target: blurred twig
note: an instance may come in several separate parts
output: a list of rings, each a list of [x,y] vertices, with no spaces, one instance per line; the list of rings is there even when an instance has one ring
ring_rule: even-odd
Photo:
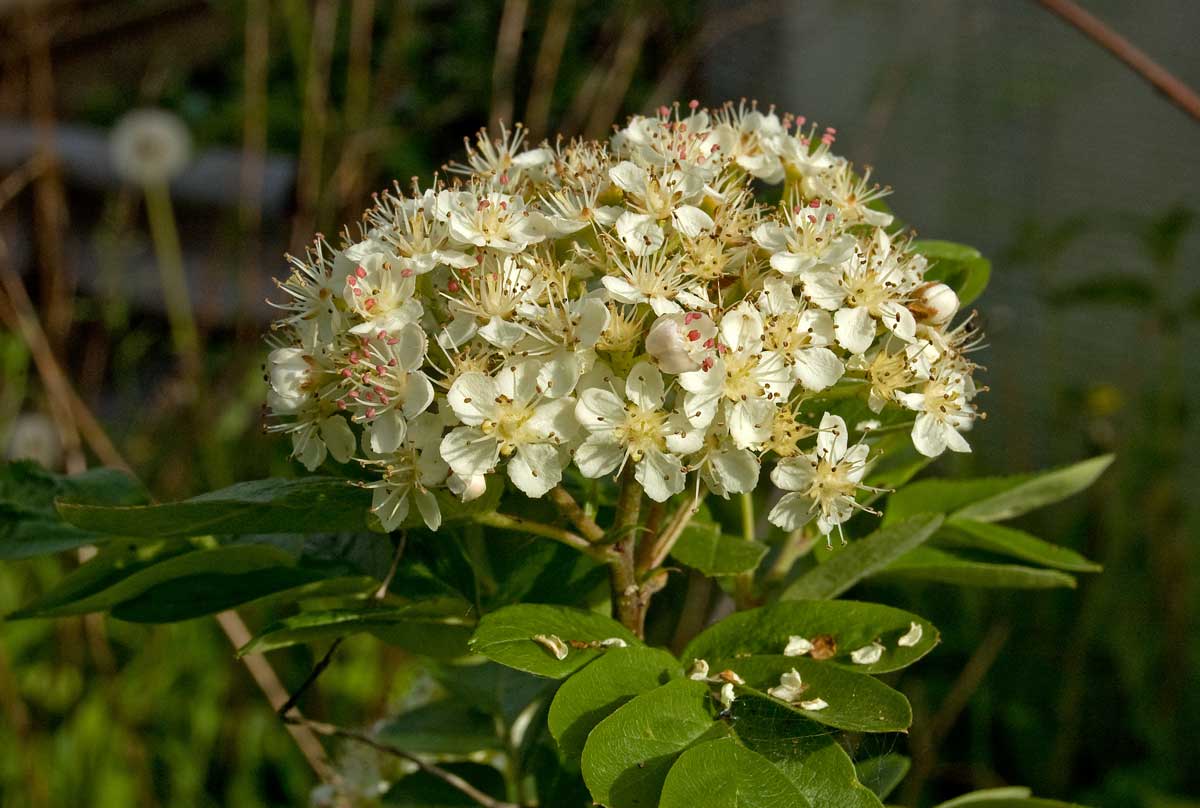
[[[300,252],[299,248],[315,229],[315,220],[322,182],[322,162],[328,114],[328,85],[339,5],[331,0],[317,0],[313,13],[304,84],[305,104],[297,170],[297,212],[295,217],[291,241],[293,252]]]
[[[50,46],[54,27],[48,13],[32,5],[26,10],[24,35],[27,43],[29,64],[29,87],[27,95],[30,115],[37,133],[37,152],[47,164],[39,174],[34,185],[35,232],[41,275],[46,335],[52,347],[60,349],[70,329],[73,317],[72,291],[63,252],[66,223],[66,206],[61,178],[57,167],[56,132],[57,123],[55,105],[56,90]]]
[[[528,131],[533,139],[537,140],[544,136],[548,123],[553,94],[574,11],[574,0],[560,0],[552,3],[547,18],[533,73],[532,85],[526,107],[525,122]]]
[[[1131,42],[1072,0],[1036,0],[1039,4],[1065,21],[1125,64],[1174,104],[1195,119],[1200,122],[1200,96],[1186,84],[1156,62]]]
[[[498,28],[492,78],[492,103],[489,125],[505,124],[512,125],[514,109],[514,80],[528,9],[528,0],[505,0]]]
[[[670,103],[676,99],[694,64],[710,48],[720,40],[743,29],[760,24],[789,10],[773,0],[754,2],[710,16],[707,21],[691,39],[675,50],[675,55],[663,70],[653,89],[647,96],[647,105],[651,107]]]
[[[946,739],[962,711],[982,683],[1009,637],[1012,628],[1006,623],[999,622],[992,625],[962,669],[936,713],[918,730],[915,725],[910,744],[913,754],[913,771],[906,780],[902,804],[915,805],[923,788],[935,768],[938,750]]]
[[[325,736],[352,740],[382,752],[413,763],[422,771],[442,781],[485,808],[521,808],[517,804],[498,800],[481,791],[462,778],[436,765],[427,762],[418,756],[376,739],[367,734],[326,723],[289,717],[284,720],[290,725],[298,724]]]
[[[650,11],[638,10],[630,22],[622,28],[611,65],[601,85],[596,101],[591,107],[591,113],[584,131],[588,136],[602,137],[618,115],[624,102],[645,41],[650,29]]]
[[[287,700],[277,709],[277,713],[284,718],[294,709],[303,695],[316,681],[331,663],[336,652],[345,639],[346,635],[342,635],[335,638],[326,653],[317,663],[303,682]],[[406,532],[400,531],[390,567],[384,579],[373,595],[374,600],[381,601],[385,598],[396,573],[406,545]]]

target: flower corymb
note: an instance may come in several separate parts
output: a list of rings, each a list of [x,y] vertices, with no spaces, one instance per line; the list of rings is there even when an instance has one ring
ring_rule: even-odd
[[[853,437],[838,406],[858,403],[876,426],[911,431],[913,449],[927,456],[970,449],[964,436],[977,416],[970,349],[978,342],[953,288],[941,281],[881,201],[890,193],[831,150],[837,132],[802,126],[804,120],[739,104],[706,111],[694,103],[632,118],[606,142],[579,139],[526,146],[520,126],[494,141],[483,131],[447,179],[379,194],[357,234],[336,247],[319,237],[285,282],[268,366],[270,429],[291,434],[295,456],[307,467],[356,461],[374,473],[374,512],[387,530],[406,520],[413,502],[431,530],[439,526],[438,488],[468,500],[482,491],[488,475],[500,475],[529,497],[543,497],[572,473],[589,479],[631,473],[649,498],[660,502],[700,484],[718,496],[752,491],[766,468],[783,494],[769,517],[786,530],[812,522],[826,536],[862,509],[878,428]]]

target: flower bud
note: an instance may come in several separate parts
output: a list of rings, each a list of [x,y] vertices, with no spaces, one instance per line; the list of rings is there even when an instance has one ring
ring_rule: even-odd
[[[652,325],[646,337],[646,349],[659,365],[660,369],[668,373],[676,374],[698,370],[712,350],[712,340],[717,332],[716,326],[707,315],[696,312],[662,315]]]
[[[954,290],[944,283],[936,282],[927,284],[918,291],[918,301],[925,313],[924,319],[935,326],[948,322],[957,313],[959,306],[959,299]]]

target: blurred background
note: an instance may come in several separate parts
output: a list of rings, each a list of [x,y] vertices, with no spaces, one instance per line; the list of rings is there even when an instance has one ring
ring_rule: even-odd
[[[968,789],[1012,783],[1095,806],[1200,807],[1200,667],[1197,422],[1200,314],[1200,126],[1105,52],[1032,2],[972,0],[799,0],[795,2],[334,0],[51,0],[0,3],[0,447],[8,457],[33,456],[62,471],[125,460],[162,499],[289,470],[286,442],[261,435],[262,365],[273,284],[316,231],[332,235],[357,219],[375,189],[431,174],[460,151],[462,138],[489,122],[523,120],[531,132],[602,135],[618,117],[678,99],[714,104],[746,96],[839,129],[839,151],[896,188],[892,206],[924,236],[972,243],[994,261],[992,285],[979,306],[988,336],[986,418],[972,438],[975,454],[941,461],[934,473],[1003,475],[1116,451],[1119,461],[1089,494],[1026,522],[1032,531],[1102,561],[1107,571],[1070,590],[1012,592],[923,585],[878,594],[918,608],[944,630],[945,645],[900,681],[917,713],[912,735],[865,744],[862,755],[899,750],[914,759],[899,799],[916,806]],[[306,765],[212,619],[158,628],[91,618],[0,624],[0,806],[305,805],[314,783]],[[411,697],[413,677],[403,653],[366,637],[349,639],[309,703],[312,714],[362,724]],[[1089,0],[1084,4],[1193,87],[1200,86],[1200,6],[1190,0]],[[69,556],[0,565],[0,613],[35,597],[79,562]],[[286,685],[297,686],[315,660],[302,647],[271,656]],[[171,116],[125,115],[149,107]]]

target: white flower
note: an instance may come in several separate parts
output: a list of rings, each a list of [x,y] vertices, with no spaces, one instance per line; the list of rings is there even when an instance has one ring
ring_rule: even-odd
[[[314,335],[310,334],[309,344],[302,347],[283,347],[273,350],[268,357],[268,407],[273,415],[287,417],[293,420],[269,425],[268,430],[291,433],[294,455],[310,472],[319,467],[330,454],[339,463],[347,463],[354,453],[357,441],[353,432],[343,416],[334,412],[334,398],[339,377],[335,372],[335,355],[327,347],[311,341]]]
[[[351,366],[341,371],[351,386],[349,394],[356,414],[355,419],[365,423],[369,447],[376,453],[385,454],[395,451],[405,437],[408,421],[425,411],[434,400],[433,385],[421,369],[426,359],[426,336],[416,324],[408,324],[392,334],[382,331],[364,343],[361,349],[352,350],[348,358]]]
[[[638,256],[657,251],[664,243],[665,237],[662,229],[650,215],[625,211],[616,221],[615,229],[622,242],[632,255]]]
[[[789,358],[794,376],[806,389],[816,392],[828,388],[841,379],[846,367],[829,346],[834,345],[834,322],[827,312],[817,309],[802,308],[789,283],[781,278],[767,278],[758,300],[758,307],[765,317],[764,343],[766,347]]]
[[[754,230],[754,240],[763,249],[771,253],[770,262],[772,269],[787,277],[795,277],[803,274],[832,269],[851,257],[856,243],[854,236],[846,232],[836,208],[814,200],[814,204],[807,206],[796,205],[785,211],[783,225],[768,221]]]
[[[366,485],[373,490],[371,511],[376,514],[385,530],[392,531],[399,527],[409,515],[410,500],[415,501],[419,512],[428,529],[436,531],[441,525],[441,514],[437,500],[430,489],[443,484],[450,470],[439,454],[439,447],[442,437],[442,420],[437,414],[425,413],[412,420],[400,446],[383,458],[369,462],[382,470],[383,477]]]
[[[440,202],[449,212],[450,235],[458,242],[508,253],[518,253],[530,245],[543,241],[549,228],[542,213],[528,208],[523,197],[494,192],[475,193],[468,191],[455,192],[443,190]]]
[[[417,275],[425,274],[440,266],[446,266],[464,269],[475,266],[476,260],[474,256],[450,246],[449,212],[439,208],[439,198],[446,199],[431,189],[426,189],[421,195],[412,197],[397,197],[388,191],[380,196],[376,207],[368,214],[375,240],[391,254],[393,262],[400,270]]]
[[[698,312],[661,315],[652,324],[645,338],[646,349],[664,372],[675,374],[699,370],[705,360],[715,356],[715,339],[718,329],[709,316]]]
[[[699,477],[713,494],[726,498],[733,493],[746,493],[755,489],[759,478],[760,466],[758,458],[753,452],[735,446],[722,420],[711,423],[703,437],[703,442],[697,449],[692,462],[692,467],[698,469]]]
[[[594,478],[615,472],[628,460],[635,464],[635,477],[651,499],[661,502],[682,490],[685,482],[683,463],[674,451],[694,443],[691,431],[684,427],[685,420],[664,410],[665,387],[658,368],[641,361],[630,370],[623,392],[627,403],[611,389],[593,387],[582,391],[575,409],[576,417],[590,434],[575,452],[575,462],[585,477]]]
[[[680,257],[664,251],[635,256],[632,261],[623,261],[613,255],[615,273],[607,275],[600,280],[613,300],[631,304],[648,303],[656,315],[661,315],[682,312],[678,299],[690,306],[704,308],[708,302],[689,291],[688,287],[695,282]]]
[[[798,706],[803,710],[812,711],[818,711],[826,709],[829,705],[826,701],[820,698],[815,698],[810,700],[804,700],[800,701]]]
[[[564,463],[560,447],[572,438],[577,427],[571,413],[576,402],[571,397],[547,399],[537,387],[537,364],[527,362],[503,367],[494,378],[478,372],[468,372],[459,376],[449,390],[447,399],[454,412],[465,425],[452,430],[441,442],[441,453],[453,472],[466,477],[491,473],[503,457],[508,459],[507,468],[510,480],[528,496],[540,497],[560,482]]]
[[[580,377],[591,369],[595,361],[595,348],[609,322],[610,312],[599,294],[575,300],[551,300],[550,305],[523,304],[517,309],[525,323],[526,335],[514,345],[514,351],[523,357],[538,358],[538,384],[550,397],[560,397],[571,393]]]
[[[841,302],[842,307],[834,314],[835,330],[838,342],[852,353],[861,354],[869,348],[875,339],[877,321],[904,342],[913,342],[916,331],[916,321],[911,311],[906,307],[907,297],[914,284],[903,255],[893,248],[885,231],[877,229],[871,249],[859,252],[842,265],[841,289],[844,295]]]
[[[390,260],[388,255],[376,249],[377,245],[371,242],[364,242],[347,249],[334,263],[334,273],[345,272],[344,299],[348,307],[364,321],[349,329],[350,333],[364,335],[382,331],[393,331],[421,319],[422,305],[414,298],[415,288],[414,272],[410,269],[402,269]]]
[[[165,184],[183,170],[191,157],[191,136],[184,122],[175,114],[159,109],[138,109],[127,113],[117,122],[110,136],[110,153],[116,172],[127,181],[141,186]]]
[[[801,676],[795,668],[781,675],[779,685],[772,687],[767,690],[768,695],[790,704],[799,701],[800,697],[809,687],[802,682]]]
[[[834,162],[833,167],[816,175],[812,184],[815,196],[832,200],[848,223],[863,223],[883,228],[891,224],[893,217],[890,213],[874,209],[869,205],[891,194],[891,189],[870,182],[871,168],[865,169],[861,177],[855,175],[852,164],[844,160]]]
[[[709,665],[705,659],[695,659],[688,673],[688,678],[697,681],[707,681],[709,677]]]
[[[610,175],[613,183],[625,192],[628,205],[636,211],[654,221],[669,220],[677,231],[689,237],[694,237],[712,228],[715,224],[710,216],[692,203],[699,201],[703,194],[704,184],[702,177],[694,173],[678,170],[668,171],[661,175],[651,173],[644,168],[630,161],[625,161],[611,168]],[[618,220],[618,232],[622,228]]]
[[[853,663],[865,665],[871,665],[876,663],[881,659],[885,648],[881,643],[877,640],[868,645],[851,652],[850,656]]]
[[[807,654],[812,651],[813,644],[803,636],[793,635],[789,637],[786,647],[783,652],[784,656],[791,657],[802,656]]]
[[[764,326],[761,314],[746,301],[723,314],[719,326],[721,350],[720,357],[707,367],[679,375],[679,383],[687,392],[684,401],[684,409],[693,426],[702,427],[712,422],[719,406],[723,405],[731,438],[736,448],[748,448],[769,439],[776,406],[790,393],[794,383],[790,369],[781,354],[766,350],[763,342]]]
[[[970,452],[970,446],[959,431],[971,428],[975,417],[974,407],[970,403],[967,382],[963,374],[950,369],[925,384],[923,392],[917,393],[896,393],[897,400],[909,409],[918,412],[911,434],[914,446],[925,456],[937,457],[947,449],[957,452]]]
[[[897,640],[897,644],[901,647],[914,647],[920,643],[923,635],[923,629],[922,625],[916,622],[911,622],[909,630]]]
[[[494,256],[468,277],[465,282],[456,282],[457,286],[449,295],[448,309],[453,318],[438,335],[438,343],[449,349],[462,345],[477,335],[498,348],[509,350],[529,332],[517,322],[519,307],[536,303],[546,283],[537,277],[532,268],[509,254],[502,257]]]
[[[855,497],[865,471],[869,447],[863,443],[848,447],[848,430],[842,417],[826,413],[822,419],[814,452],[780,460],[770,477],[777,487],[789,492],[782,497],[769,514],[769,521],[785,530],[794,530],[815,517],[819,532],[827,536],[833,528],[846,521],[858,506]]]

